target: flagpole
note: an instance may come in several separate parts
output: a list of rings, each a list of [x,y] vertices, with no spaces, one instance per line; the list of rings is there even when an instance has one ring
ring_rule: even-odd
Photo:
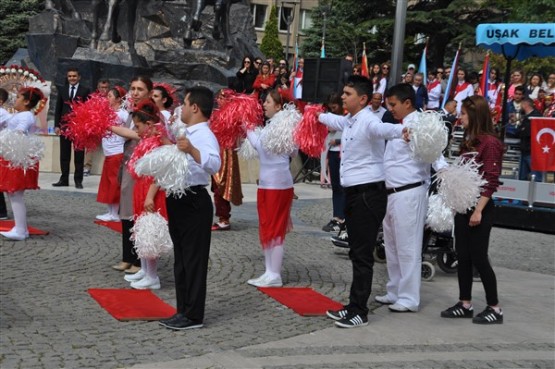
[[[449,99],[451,92],[452,85],[454,77],[456,73],[456,67],[457,69],[459,55],[462,45],[460,42],[453,62],[451,68],[451,70],[446,88],[443,100],[441,107],[442,109],[446,106],[445,105]]]

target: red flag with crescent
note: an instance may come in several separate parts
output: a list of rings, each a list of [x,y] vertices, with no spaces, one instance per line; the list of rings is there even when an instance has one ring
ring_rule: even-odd
[[[534,171],[555,171],[555,118],[531,118],[531,169]]]

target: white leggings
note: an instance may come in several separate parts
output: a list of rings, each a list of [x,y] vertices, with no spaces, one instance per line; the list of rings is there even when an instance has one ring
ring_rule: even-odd
[[[8,193],[8,198],[11,204],[12,209],[14,217],[15,225],[14,229],[17,234],[22,235],[26,235],[27,230],[26,208],[24,200],[24,190],[23,190],[11,193]]]

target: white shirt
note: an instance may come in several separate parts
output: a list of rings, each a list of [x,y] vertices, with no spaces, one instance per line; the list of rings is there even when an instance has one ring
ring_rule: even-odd
[[[442,90],[441,83],[439,83],[434,87],[428,91],[428,101],[427,108],[430,109],[438,109],[440,106],[440,99]]]
[[[115,134],[110,135],[102,138],[102,146],[103,152],[105,157],[111,156],[123,153],[124,149],[124,144],[126,139],[122,137]],[[116,125],[121,126],[127,121],[129,114],[125,109],[120,109],[116,112],[117,116],[117,120],[115,123]]]
[[[17,113],[13,115],[8,119],[7,124],[7,129],[15,131],[20,131],[26,133],[32,133],[35,127],[35,118],[34,114],[29,111],[23,111]]]
[[[472,84],[470,84],[462,91],[461,91],[454,96],[454,100],[458,101],[457,102],[457,116],[460,116],[462,105],[462,101],[466,98],[474,95],[474,90]],[[461,84],[463,83],[459,83],[459,85]]]
[[[210,129],[207,122],[202,122],[187,127],[187,133],[186,137],[190,140],[191,144],[200,152],[201,162],[200,164],[195,161],[191,155],[188,155],[189,183],[190,186],[198,186],[196,185],[207,186],[210,182],[210,176],[218,172],[221,166],[220,149],[216,138]]]
[[[375,114],[378,118],[378,119],[382,120],[383,116],[387,110],[382,106],[381,106],[376,110],[374,110],[370,105],[370,111]]]
[[[288,189],[293,187],[293,180],[290,169],[290,156],[297,154],[294,152],[289,155],[285,154],[277,155],[267,151],[264,149],[262,137],[265,135],[265,129],[259,132],[252,130],[247,132],[247,138],[259,155],[260,168],[259,173],[259,183],[258,187],[262,189]]]
[[[11,114],[6,110],[5,109],[0,107],[0,129],[2,129],[4,128],[6,124],[8,119],[12,117],[12,114]]]
[[[333,130],[342,131],[341,144],[341,151],[340,182],[343,187],[349,187],[362,184],[384,181],[385,177],[383,161],[384,159],[385,139],[401,138],[403,126],[386,123],[383,123],[366,107],[354,115],[341,116],[328,113],[320,115],[319,120]]]
[[[78,83],[74,85],[69,85],[68,93],[70,100],[72,97],[72,89],[74,86],[74,90],[73,90],[75,95],[77,94],[78,86],[79,88],[79,83]],[[74,95],[73,97],[75,97]]]
[[[430,164],[418,161],[412,158],[409,144],[402,139],[395,139],[388,142],[386,147],[384,157],[385,180],[387,188],[397,188],[406,185],[422,181],[429,183],[430,179]],[[448,165],[442,155],[438,160],[432,164],[436,171]],[[417,112],[415,111],[403,118],[403,123],[417,122]]]

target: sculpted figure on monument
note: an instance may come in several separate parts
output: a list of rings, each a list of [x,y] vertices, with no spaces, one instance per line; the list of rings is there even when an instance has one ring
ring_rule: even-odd
[[[193,31],[199,32],[203,22],[200,21],[200,17],[206,5],[213,5],[215,17],[213,31],[212,35],[214,39],[220,40],[223,35],[223,40],[227,48],[228,47],[232,47],[230,36],[229,19],[230,8],[232,3],[239,2],[242,0],[192,0],[192,16],[185,28],[184,39],[186,45],[189,45],[193,39]]]
[[[79,13],[75,9],[71,1],[72,0],[45,0],[45,8],[46,10],[64,13],[64,9],[68,13],[70,13],[73,18],[79,20],[80,18]]]

